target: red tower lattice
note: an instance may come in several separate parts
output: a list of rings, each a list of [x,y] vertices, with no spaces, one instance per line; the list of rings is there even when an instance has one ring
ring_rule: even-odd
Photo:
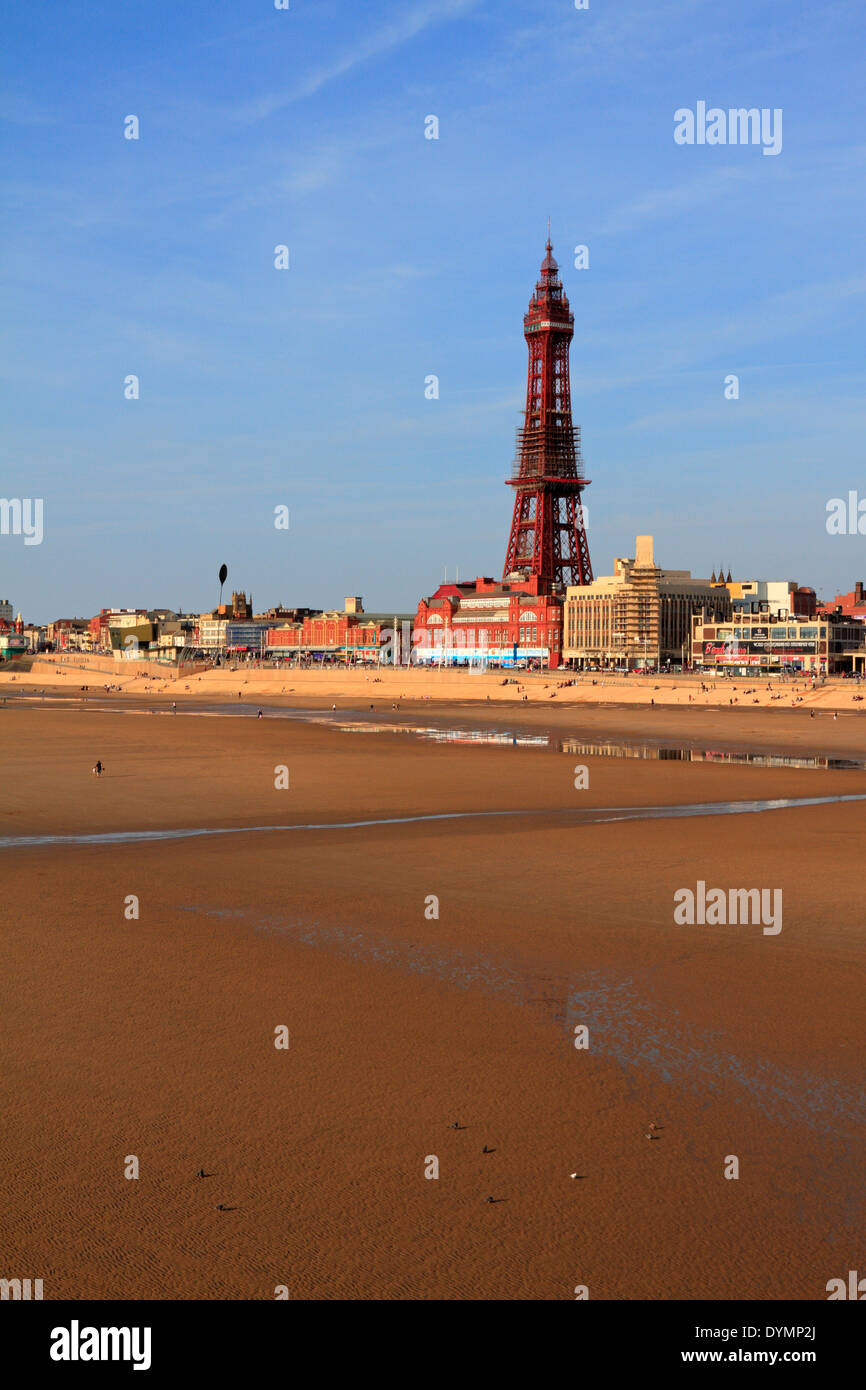
[[[574,318],[560,280],[549,237],[545,257],[523,327],[529,351],[528,381],[524,424],[517,429],[516,452],[509,485],[517,489],[503,577],[521,570],[552,584],[586,584],[593,580],[580,493],[590,482],[583,475],[579,428],[572,424],[569,370],[569,348],[574,329]]]

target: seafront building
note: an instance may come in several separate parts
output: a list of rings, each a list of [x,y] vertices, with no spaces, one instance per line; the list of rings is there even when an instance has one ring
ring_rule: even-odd
[[[588,584],[569,586],[566,592],[562,657],[573,668],[658,669],[688,663],[691,621],[696,613],[722,622],[731,615],[731,599],[726,586],[692,577],[690,571],[662,569],[654,563],[653,536],[637,536],[634,559],[616,558],[613,575],[596,578]]]
[[[350,664],[377,664],[382,660],[395,664],[408,664],[411,652],[412,615],[404,613],[368,613],[364,611],[361,596],[353,595],[345,599],[344,609],[307,613],[299,619],[270,627],[266,635],[265,650],[268,657],[311,664],[327,660]]]
[[[112,652],[110,629],[112,625],[118,627],[130,621],[134,622],[146,619],[146,610],[136,610],[116,608],[104,608],[89,620],[89,644],[92,651]]]
[[[30,649],[30,644],[25,632],[22,616],[19,611],[17,618],[0,618],[0,661],[12,660],[27,653]]]
[[[500,582],[481,576],[471,582],[441,585],[432,596],[420,601],[414,620],[413,643],[413,661],[418,664],[453,665],[479,664],[500,667],[542,665],[555,669],[561,662],[562,600],[540,576],[516,577]]]
[[[193,638],[193,645],[206,654],[213,655],[224,653],[230,649],[232,639],[244,633],[248,639],[253,636],[246,624],[254,623],[252,603],[242,591],[232,593],[230,603],[219,604],[214,610],[200,614]],[[239,631],[229,636],[229,629],[233,624]],[[256,650],[260,644],[255,641]],[[249,643],[244,643],[245,650]]]
[[[53,651],[90,650],[90,623],[89,619],[69,618],[59,618],[46,626],[46,643]]]
[[[808,617],[790,613],[784,606],[772,612],[767,600],[743,600],[734,605],[730,619],[720,624],[702,615],[693,616],[691,639],[692,662],[694,669],[728,674],[753,676],[804,673],[827,675],[866,672],[866,625],[856,619],[834,614]]]
[[[718,581],[732,597],[731,619],[719,624],[710,614],[696,615],[692,618],[691,650],[694,669],[742,675],[765,675],[802,672],[820,675],[863,673],[866,657],[866,627],[853,610],[840,603],[833,609],[818,603],[814,589],[792,581],[756,580],[733,582],[729,579]],[[862,599],[862,585],[852,595],[839,598]]]
[[[151,659],[151,648],[155,647],[158,634],[158,623],[145,611],[123,613],[112,617],[108,628],[111,653],[115,660]]]

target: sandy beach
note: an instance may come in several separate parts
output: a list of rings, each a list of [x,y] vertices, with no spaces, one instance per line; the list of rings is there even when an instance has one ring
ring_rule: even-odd
[[[800,708],[629,708],[624,694],[568,690],[569,708],[544,699],[537,679],[531,702],[497,697],[488,677],[423,675],[462,692],[433,702],[401,672],[366,683],[362,673],[280,673],[284,694],[262,672],[240,677],[242,718],[221,714],[240,673],[212,673],[190,688],[104,693],[93,675],[85,704],[71,670],[49,683],[44,668],[3,682],[4,1034],[1,1188],[5,1264],[45,1280],[45,1298],[271,1299],[282,1284],[294,1299],[570,1299],[582,1284],[594,1299],[824,1298],[827,1280],[855,1266],[862,1221],[862,873],[866,800],[720,815],[720,803],[866,795],[866,772],[582,755],[548,746],[436,743],[408,734],[360,732],[252,711],[253,703],[327,711],[334,702],[403,725],[518,728],[616,742],[618,738],[866,759],[866,726],[850,703],[812,718]],[[673,894],[697,884],[782,889],[785,919],[777,936],[756,925],[677,925]],[[229,834],[136,840],[123,833],[231,830]],[[714,807],[689,818],[658,818],[658,807]],[[122,836],[106,843],[63,840],[88,834]],[[575,765],[587,767],[588,787],[575,789]],[[289,1029],[288,1049],[273,1046],[279,1027]],[[139,1178],[123,1176],[134,1154]]]
[[[833,677],[814,687],[808,677],[763,678],[712,677],[691,672],[669,676],[487,670],[430,667],[282,668],[254,665],[185,670],[150,662],[121,663],[106,657],[72,654],[36,657],[0,671],[0,693],[14,686],[76,691],[87,681],[94,689],[111,682],[118,694],[208,698],[295,697],[286,703],[327,704],[335,700],[392,702],[402,700],[452,705],[486,703],[510,705],[544,703],[546,710],[575,705],[646,704],[716,708],[739,707],[800,708],[858,713],[866,703],[861,682]]]

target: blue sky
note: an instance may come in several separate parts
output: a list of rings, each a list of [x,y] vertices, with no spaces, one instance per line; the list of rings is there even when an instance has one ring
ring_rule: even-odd
[[[593,569],[604,574],[642,531],[655,534],[657,562],[703,575],[722,563],[738,577],[790,577],[830,595],[866,576],[865,538],[826,534],[826,501],[856,488],[864,499],[864,28],[862,0],[820,3],[687,0],[593,0],[584,12],[565,0],[296,0],[285,13],[268,0],[93,0],[81,5],[5,1],[2,118],[4,374],[2,495],[44,498],[44,543],[0,535],[0,593],[33,620],[92,613],[104,605],[211,607],[220,562],[256,602],[330,606],[360,592],[368,609],[411,609],[444,575],[501,574],[512,503],[507,477],[526,384],[522,320],[544,250],[547,216],[576,322],[571,359],[574,417],[582,428]],[[774,157],[753,146],[677,146],[673,112],[697,105],[783,109],[783,149]],[[289,506],[291,529],[273,528],[274,506]],[[290,270],[274,269],[275,245],[289,245]],[[124,117],[139,117],[140,140],[123,139]],[[723,397],[728,373],[740,376],[740,400]],[[123,398],[127,375],[140,376],[140,400]],[[589,269],[573,268],[575,245],[589,246]],[[428,374],[440,377],[439,400],[423,395]],[[439,140],[423,138],[429,114],[440,120]]]

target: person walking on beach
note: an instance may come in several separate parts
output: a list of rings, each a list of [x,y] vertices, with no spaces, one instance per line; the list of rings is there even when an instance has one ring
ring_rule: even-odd
[[[101,777],[104,768],[101,760],[97,760],[97,761],[93,769],[94,776]]]

